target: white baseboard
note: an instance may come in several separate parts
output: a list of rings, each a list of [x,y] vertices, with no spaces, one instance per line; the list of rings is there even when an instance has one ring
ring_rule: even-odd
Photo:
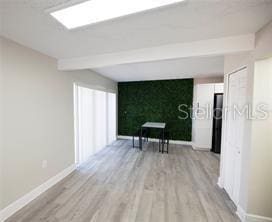
[[[239,218],[242,222],[246,222],[246,213],[244,209],[240,206],[237,206],[237,210],[236,213]]]
[[[210,152],[211,148],[201,147],[196,146],[193,142],[192,145],[192,146],[194,150],[199,151],[205,151]]]
[[[221,177],[218,177],[218,180],[217,184],[222,190],[224,187],[223,182]]]
[[[242,222],[272,222],[272,218],[264,217],[256,215],[251,214],[247,214],[244,209],[240,206],[237,206],[237,210],[236,213]]]
[[[192,142],[190,141],[172,140],[169,140],[169,143],[172,144],[186,145],[191,146],[192,144]],[[132,136],[128,136],[118,135],[118,137],[116,138],[121,139],[127,139],[132,140]],[[149,138],[147,139],[151,142],[158,142],[158,139],[154,138]],[[136,137],[135,140],[138,140]]]
[[[118,134],[117,139],[121,139],[130,140],[132,139],[132,136],[129,136],[119,135]],[[136,137],[135,140],[138,140]]]
[[[0,222],[4,221],[14,214],[40,195],[53,186],[63,179],[71,173],[76,169],[76,165],[74,164],[73,164],[58,174],[48,180],[47,181],[36,188],[19,199],[12,203],[8,206],[0,211]]]
[[[251,214],[247,214],[246,216],[246,220],[244,221],[249,222],[272,222],[272,218],[260,216]]]
[[[192,146],[192,142],[191,141],[187,141],[175,140],[169,140],[170,145],[171,144],[175,144],[182,145]]]

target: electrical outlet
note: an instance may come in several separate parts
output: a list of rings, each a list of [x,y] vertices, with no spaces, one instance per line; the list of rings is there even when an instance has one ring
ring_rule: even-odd
[[[42,163],[42,167],[43,169],[47,168],[48,165],[47,160],[43,160]]]

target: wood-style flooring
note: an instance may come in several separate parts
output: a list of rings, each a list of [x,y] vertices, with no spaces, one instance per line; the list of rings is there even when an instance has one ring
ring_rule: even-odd
[[[132,148],[132,142],[128,140],[118,140],[92,157],[82,166],[62,181],[25,207],[16,214],[7,220],[7,222],[235,222],[239,221],[235,213],[235,207],[225,192],[216,185],[219,171],[219,157],[209,152],[194,151],[190,146],[170,145],[168,154],[162,154],[158,152],[158,144],[150,142],[144,144],[143,152]]]

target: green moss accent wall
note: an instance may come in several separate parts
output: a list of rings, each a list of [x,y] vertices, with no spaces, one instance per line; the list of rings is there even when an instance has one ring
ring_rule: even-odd
[[[179,109],[179,104],[186,104],[187,106],[186,110],[189,112],[190,107],[192,107],[193,97],[193,79],[182,79],[180,80],[167,80],[149,81],[127,82],[122,82],[118,83],[118,135],[132,135],[140,126],[146,122],[165,122],[167,128],[170,132],[171,139],[176,140],[191,141],[192,118],[180,119],[179,116],[185,116]],[[151,137],[156,137],[159,133],[152,130]]]

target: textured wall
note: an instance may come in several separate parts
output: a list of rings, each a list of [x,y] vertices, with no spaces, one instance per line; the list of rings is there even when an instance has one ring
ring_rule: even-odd
[[[134,131],[144,123],[148,121],[161,122],[166,122],[168,130],[170,131],[171,139],[178,140],[191,141],[191,133],[192,121],[190,117],[182,121],[178,116],[184,116],[184,114],[180,112],[178,108],[180,104],[187,104],[187,112],[192,105],[193,95],[193,79],[183,79],[181,80],[168,80],[150,81],[128,82],[124,82],[118,83],[118,135],[132,135]],[[153,130],[151,137],[155,137],[158,133]]]

